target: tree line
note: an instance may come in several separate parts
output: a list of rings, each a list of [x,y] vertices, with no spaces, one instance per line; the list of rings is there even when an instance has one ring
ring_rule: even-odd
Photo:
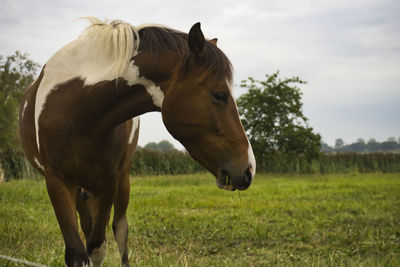
[[[359,138],[356,143],[346,145],[342,139],[337,139],[333,148],[322,142],[321,137],[308,123],[308,119],[304,115],[302,109],[302,92],[298,86],[307,84],[298,77],[281,79],[278,71],[270,75],[266,75],[264,80],[257,80],[251,77],[241,82],[241,87],[248,90],[237,99],[238,111],[242,122],[253,148],[257,163],[257,170],[262,172],[283,173],[323,173],[346,172],[400,172],[400,154],[374,153],[367,155],[351,152],[370,152],[374,151],[389,152],[399,151],[399,139],[391,138],[384,142],[380,143],[372,139],[367,142]],[[20,178],[26,176],[36,176],[35,172],[24,157],[18,141],[17,128],[18,111],[23,92],[33,81],[39,69],[39,65],[28,58],[28,55],[17,51],[13,55],[6,57],[0,56],[0,180],[3,173],[7,179]],[[180,174],[206,171],[198,163],[194,161],[186,151],[177,151],[169,141],[162,141],[158,143],[152,142],[143,147],[139,147],[133,160],[132,175]]]
[[[400,153],[400,136],[396,141],[396,137],[389,137],[386,141],[380,142],[376,141],[376,139],[372,138],[365,142],[365,140],[359,137],[356,142],[349,144],[345,144],[342,138],[336,139],[334,147],[332,147],[327,144],[322,142],[321,147],[321,151],[328,153],[347,152],[372,153],[370,152],[387,152]]]

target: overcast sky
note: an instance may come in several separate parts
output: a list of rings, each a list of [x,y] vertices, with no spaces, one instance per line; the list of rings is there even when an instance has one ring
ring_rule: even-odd
[[[0,54],[4,56],[11,55],[17,50],[29,53],[31,58],[43,65],[53,53],[80,34],[87,25],[76,18],[87,16],[94,16],[104,19],[122,19],[134,25],[150,22],[163,24],[187,32],[194,23],[200,21],[205,35],[209,38],[219,37],[219,47],[230,57],[235,69],[235,85],[250,76],[260,80],[279,69],[282,77],[298,76],[309,83],[302,86],[304,110],[310,124],[328,144],[333,145],[336,138],[343,138],[346,143],[354,142],[357,138],[385,140],[390,136],[400,138],[400,0],[285,0],[275,1],[259,0],[221,1],[217,0],[191,1],[176,0],[160,1],[151,0],[139,1],[98,0],[94,1],[77,0],[67,1],[45,0],[0,0]],[[169,140],[181,149],[164,128],[159,112],[142,116],[139,144],[143,145],[151,141]],[[235,96],[242,94],[244,90],[236,86]]]

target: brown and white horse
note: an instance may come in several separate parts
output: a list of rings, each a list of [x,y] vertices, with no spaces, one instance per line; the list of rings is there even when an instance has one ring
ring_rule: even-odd
[[[27,158],[45,177],[47,189],[65,242],[65,259],[67,266],[101,266],[106,253],[105,229],[110,217],[110,210],[114,204],[113,232],[121,255],[123,266],[129,266],[127,243],[128,227],[126,212],[129,199],[129,169],[138,139],[139,115],[154,111],[160,111],[165,125],[169,132],[184,145],[190,155],[216,176],[217,187],[230,190],[245,190],[250,186],[256,167],[251,147],[241,124],[234,99],[231,94],[232,68],[228,59],[216,45],[216,39],[205,40],[199,23],[195,24],[187,34],[166,27],[153,25],[135,27],[122,21],[104,22],[94,18],[88,18],[91,24],[79,38],[69,43],[54,54],[45,65],[36,81],[27,89],[20,111],[20,135]],[[86,239],[86,248],[79,235],[77,213]]]

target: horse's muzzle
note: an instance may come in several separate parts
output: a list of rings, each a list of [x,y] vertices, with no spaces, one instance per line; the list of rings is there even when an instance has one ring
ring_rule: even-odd
[[[251,184],[253,176],[252,168],[251,166],[246,169],[244,173],[236,176],[231,174],[230,172],[225,170],[221,170],[219,174],[216,177],[216,183],[219,188],[227,190],[234,191],[237,189],[241,191],[247,189]]]

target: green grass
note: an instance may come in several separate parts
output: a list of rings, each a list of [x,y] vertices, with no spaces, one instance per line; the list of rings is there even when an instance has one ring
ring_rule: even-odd
[[[133,266],[363,266],[400,266],[400,174],[385,174],[310,176],[285,176],[257,175],[253,185],[247,190],[239,194],[217,189],[213,176],[206,174],[195,175],[146,177],[132,179],[131,201],[128,210],[130,262]],[[17,180],[0,184],[0,254],[21,258],[50,266],[63,266],[63,241],[43,181]],[[107,231],[108,243],[108,253],[104,266],[119,266],[118,250],[109,227]],[[0,259],[0,266],[6,265],[6,261]]]

